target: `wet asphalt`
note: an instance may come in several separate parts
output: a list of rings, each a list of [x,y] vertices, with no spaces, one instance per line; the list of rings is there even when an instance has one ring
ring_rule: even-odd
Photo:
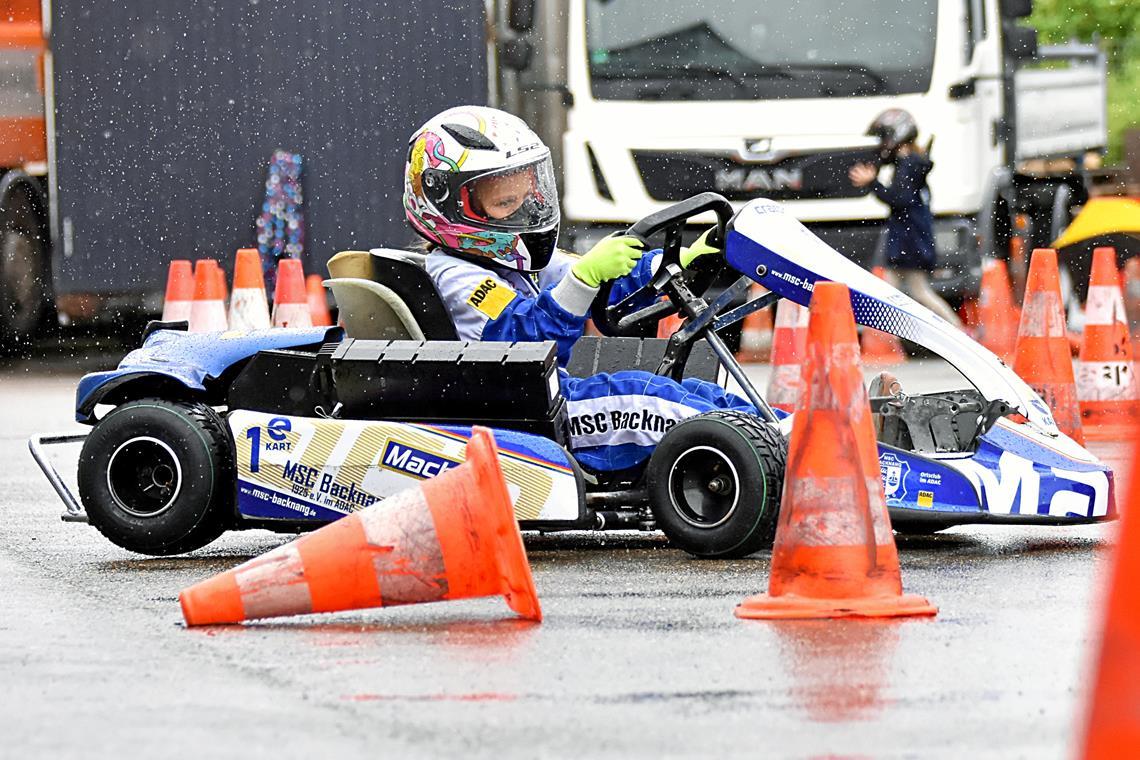
[[[733,617],[735,604],[767,587],[768,552],[738,561],[699,561],[671,548],[656,534],[527,535],[526,543],[546,619],[539,625],[516,621],[501,599],[488,599],[310,617],[231,628],[185,629],[177,602],[178,590],[288,540],[264,531],[228,534],[206,549],[178,558],[147,558],[116,548],[88,526],[60,522],[61,506],[26,451],[27,435],[81,428],[69,421],[77,371],[68,363],[32,362],[0,371],[0,757],[287,756],[652,757],[742,755],[765,757],[1067,757],[1079,738],[1112,525],[1070,528],[960,527],[932,537],[898,537],[904,587],[940,606],[936,619],[895,622],[744,622]],[[948,372],[927,362],[911,362],[900,374],[909,391],[951,386]],[[1124,445],[1099,444],[1093,449],[1117,466],[1126,460]],[[76,448],[55,456],[62,470],[73,476]]]

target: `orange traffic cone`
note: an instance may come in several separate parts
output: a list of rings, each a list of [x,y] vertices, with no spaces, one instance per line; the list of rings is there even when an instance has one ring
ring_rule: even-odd
[[[883,366],[896,365],[907,361],[907,355],[900,340],[897,336],[868,327],[864,327],[861,340],[862,356],[863,361],[868,364]],[[874,267],[873,272],[878,279],[887,280],[884,267]]]
[[[312,323],[306,294],[303,270],[300,260],[293,258],[281,258],[278,263],[272,318],[272,327],[311,327]]]
[[[306,279],[306,288],[307,300],[312,326],[332,326],[332,321],[322,277],[317,274],[310,274]]]
[[[794,410],[798,401],[802,384],[800,364],[804,355],[808,323],[808,309],[786,299],[778,301],[772,340],[771,371],[767,392],[767,400],[771,406],[789,412]]]
[[[1035,249],[1031,258],[1013,366],[1014,371],[1033,388],[1049,408],[1059,429],[1079,443],[1084,443],[1071,354],[1060,290],[1056,250],[1048,249]]]
[[[215,271],[218,284],[218,289],[222,296],[223,305],[229,300],[228,287],[226,276],[224,270],[220,264],[215,267]]]
[[[474,427],[467,448],[467,461],[415,486],[183,591],[179,597],[187,625],[229,624],[259,618],[411,604],[503,594],[510,608],[526,619],[540,621],[542,616],[532,576],[490,430]]]
[[[223,331],[227,329],[227,324],[223,292],[219,281],[217,261],[210,259],[201,259],[196,262],[194,270],[195,280],[194,300],[192,304],[189,322],[189,332],[200,332]]]
[[[678,314],[673,314],[661,319],[658,323],[656,337],[660,339],[668,339],[680,328],[683,323],[683,318]]]
[[[772,357],[773,331],[772,313],[769,307],[748,314],[742,322],[740,349],[735,357],[741,362],[767,362]],[[769,292],[763,286],[753,283],[750,288],[748,300],[754,300]]]
[[[901,575],[882,484],[875,435],[859,357],[859,348],[848,287],[837,282],[818,282],[812,296],[802,381],[805,391],[797,405],[792,427],[782,503],[772,557],[768,593],[747,598],[736,610],[737,617],[755,619],[858,617],[888,617],[937,614],[937,610],[925,598],[902,594]]]
[[[270,328],[269,312],[260,257],[258,249],[244,248],[237,251],[236,255],[232,296],[230,302],[229,319],[231,330],[252,330]]]
[[[161,321],[166,322],[189,321],[194,295],[194,279],[190,262],[186,260],[174,260],[170,264]]]
[[[1131,334],[1134,340],[1140,340],[1140,257],[1132,257],[1125,262],[1122,273],[1125,306],[1125,310],[1129,317]]]
[[[1114,760],[1133,756],[1140,744],[1140,647],[1140,486],[1135,477],[1140,471],[1140,447],[1137,447],[1132,460],[1132,478],[1128,506],[1121,517],[1113,557],[1095,676],[1091,708],[1087,714],[1083,757],[1087,760]]]
[[[1103,440],[1128,438],[1138,410],[1137,390],[1131,342],[1116,265],[1116,251],[1110,247],[1097,247],[1094,251],[1091,275],[1085,309],[1085,326],[1081,342],[1079,370],[1076,377],[1077,394],[1086,438]]]
[[[978,327],[979,342],[990,351],[1007,362],[1011,360],[1016,344],[1016,326],[1018,322],[1014,317],[1015,313],[1008,270],[1004,261],[991,259],[986,261],[983,268],[978,307],[979,322]]]

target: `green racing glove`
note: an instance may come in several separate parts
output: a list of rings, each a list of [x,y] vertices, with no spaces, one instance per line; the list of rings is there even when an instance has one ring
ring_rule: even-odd
[[[680,262],[683,268],[688,268],[697,257],[709,254],[723,254],[723,249],[712,246],[707,243],[707,238],[715,229],[715,227],[707,230],[699,236],[692,246],[688,247],[682,247],[680,254]]]
[[[644,252],[644,244],[632,236],[610,236],[601,240],[573,265],[571,271],[580,281],[592,288],[597,288],[604,282],[614,280],[629,274],[634,268]]]

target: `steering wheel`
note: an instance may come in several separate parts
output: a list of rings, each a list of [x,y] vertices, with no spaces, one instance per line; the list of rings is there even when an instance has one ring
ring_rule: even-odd
[[[726,265],[723,256],[708,256],[697,258],[686,273],[680,263],[681,231],[689,218],[710,210],[717,215],[717,225],[707,239],[710,246],[723,247],[726,236],[726,228],[733,215],[733,209],[727,200],[717,193],[705,192],[672,205],[646,217],[631,226],[624,234],[639,239],[649,251],[649,238],[664,230],[665,239],[660,263],[652,280],[616,304],[609,304],[614,281],[603,282],[591,306],[591,318],[604,335],[642,337],[649,325],[654,325],[664,317],[681,310],[681,304],[673,302],[677,289],[666,286],[685,276],[692,291],[700,295],[709,288]],[[651,294],[655,302],[648,306],[637,309],[637,303]],[[664,300],[658,300],[662,292],[670,297]]]

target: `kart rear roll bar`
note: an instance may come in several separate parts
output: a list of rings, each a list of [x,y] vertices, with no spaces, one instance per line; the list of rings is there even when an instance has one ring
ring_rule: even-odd
[[[57,494],[64,503],[65,511],[61,516],[62,520],[68,522],[87,522],[88,518],[79,502],[71,492],[47,457],[44,450],[45,446],[76,443],[86,439],[87,433],[45,435],[36,435],[29,438],[28,444],[31,455]]]

